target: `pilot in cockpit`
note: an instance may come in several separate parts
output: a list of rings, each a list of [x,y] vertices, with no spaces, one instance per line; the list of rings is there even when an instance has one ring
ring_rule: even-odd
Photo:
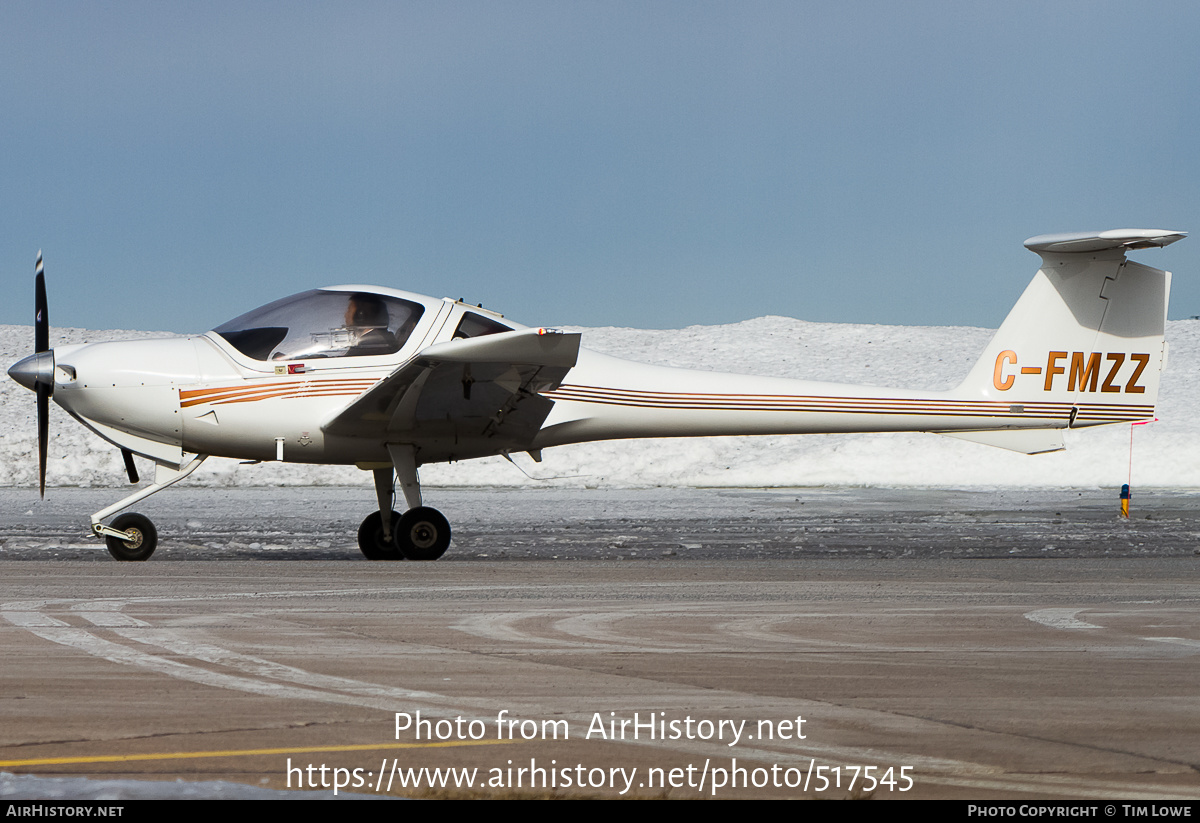
[[[379,295],[357,292],[350,295],[344,317],[346,328],[354,334],[354,342],[345,355],[350,356],[391,353],[400,348],[397,339],[388,329],[390,318],[386,303]]]

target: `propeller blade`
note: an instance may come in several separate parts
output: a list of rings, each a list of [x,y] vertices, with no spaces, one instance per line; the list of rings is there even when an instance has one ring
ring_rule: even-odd
[[[42,253],[39,249],[35,267],[35,354],[50,351],[49,341],[48,304],[46,290]],[[39,490],[44,499],[47,462],[49,414],[49,401],[54,385],[40,380],[36,383],[39,466]],[[53,371],[51,366],[51,381]]]
[[[39,455],[39,484],[40,494],[43,499],[45,491],[47,460],[49,409],[50,388],[44,384],[38,383],[36,388],[37,398],[38,445]]]
[[[35,285],[35,353],[49,350],[49,334],[48,305],[45,282],[42,252],[39,250],[36,262]]]

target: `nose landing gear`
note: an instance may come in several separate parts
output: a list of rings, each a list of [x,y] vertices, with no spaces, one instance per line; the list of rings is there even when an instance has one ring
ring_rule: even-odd
[[[149,559],[157,544],[157,532],[151,521],[141,514],[129,513],[119,516],[109,525],[104,525],[101,520],[187,477],[207,459],[207,455],[194,455],[177,467],[169,464],[156,461],[154,482],[116,503],[92,515],[91,520],[93,533],[105,540],[110,555],[115,559],[125,561],[143,561]]]
[[[123,532],[129,537],[125,539],[110,534],[104,535],[108,551],[114,559],[124,561],[144,561],[149,559],[157,546],[157,532],[152,522],[146,517],[137,513],[129,513],[118,516],[110,526],[114,531]]]

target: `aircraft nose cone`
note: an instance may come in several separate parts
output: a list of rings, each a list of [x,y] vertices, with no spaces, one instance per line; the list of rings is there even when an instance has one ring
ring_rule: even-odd
[[[34,390],[39,382],[53,387],[54,357],[52,351],[42,351],[26,357],[11,366],[8,370],[8,375],[14,380],[30,390]]]

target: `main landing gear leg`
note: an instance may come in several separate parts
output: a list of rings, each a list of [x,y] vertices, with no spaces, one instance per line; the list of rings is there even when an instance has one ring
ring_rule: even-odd
[[[383,468],[375,468],[373,472],[379,510],[367,516],[359,528],[358,539],[360,550],[368,560],[393,560],[404,559],[394,537],[395,526],[400,519],[400,514],[392,509],[395,493],[393,467]]]
[[[101,521],[113,514],[187,477],[206,459],[208,455],[195,455],[177,468],[166,463],[156,462],[154,482],[116,503],[92,515],[91,522],[94,534],[105,539],[109,553],[117,560],[130,561],[145,561],[151,556],[157,546],[157,532],[152,522],[142,515],[135,513],[124,514],[114,520],[111,526],[104,525]]]
[[[451,531],[449,523],[439,511],[422,505],[415,450],[411,445],[398,444],[387,446],[409,509],[399,519],[395,527],[394,538],[401,553],[409,560],[436,560],[444,554],[451,542]]]

